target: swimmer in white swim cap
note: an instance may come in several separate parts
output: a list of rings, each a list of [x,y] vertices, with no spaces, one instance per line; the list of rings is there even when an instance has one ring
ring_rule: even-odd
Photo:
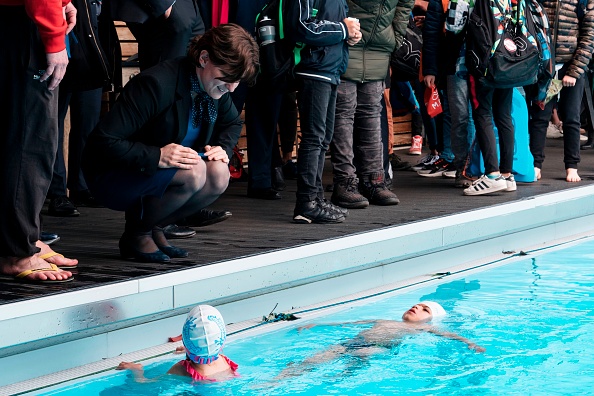
[[[402,321],[381,319],[336,323],[309,324],[298,328],[299,331],[311,328],[315,326],[353,326],[371,324],[372,326],[360,331],[354,338],[333,346],[305,360],[299,364],[293,364],[282,371],[275,379],[280,379],[300,375],[309,370],[314,366],[333,360],[345,355],[350,355],[362,358],[367,358],[375,354],[390,352],[401,343],[404,337],[425,332],[446,338],[463,342],[471,349],[477,352],[485,352],[484,348],[457,334],[443,331],[427,322],[435,321],[446,316],[446,311],[439,303],[432,301],[423,301],[413,306],[402,315]]]

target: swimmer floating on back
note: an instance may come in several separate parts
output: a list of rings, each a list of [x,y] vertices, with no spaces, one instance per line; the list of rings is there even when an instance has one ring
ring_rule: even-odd
[[[348,355],[363,358],[379,353],[385,352],[399,343],[402,337],[426,332],[447,338],[463,342],[471,349],[477,352],[485,352],[484,348],[455,333],[441,331],[426,322],[445,316],[446,312],[440,304],[432,301],[422,301],[409,309],[402,316],[402,321],[388,320],[365,320],[349,322],[325,324],[309,324],[298,328],[299,331],[317,326],[344,326],[366,324],[374,324],[371,328],[363,330],[352,339],[338,345],[333,346],[304,360],[302,363],[285,368],[275,379],[279,379],[301,375],[306,371],[310,371],[314,367],[336,359],[341,356]]]
[[[238,365],[220,353],[226,339],[226,329],[221,313],[215,308],[208,305],[199,305],[191,310],[183,326],[182,335],[183,347],[179,347],[175,352],[186,352],[186,358],[172,366],[167,373],[180,376],[190,377],[195,381],[219,381],[228,379],[238,376],[237,371]],[[134,374],[136,380],[140,382],[150,381],[144,377],[142,364],[137,363],[121,362],[116,369],[121,370],[130,369]]]

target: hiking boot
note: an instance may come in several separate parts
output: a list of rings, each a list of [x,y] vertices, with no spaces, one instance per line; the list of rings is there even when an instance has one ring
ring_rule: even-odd
[[[465,176],[461,170],[456,171],[454,186],[458,188],[467,188],[471,186],[472,182],[472,180],[466,176]]]
[[[482,175],[479,179],[472,183],[472,185],[464,190],[464,195],[472,196],[477,195],[482,195],[500,191],[507,189],[507,183],[505,178],[501,175],[500,175],[494,179],[490,178],[486,175]]]
[[[383,206],[392,205],[396,205],[400,202],[397,196],[386,187],[384,181],[383,172],[377,172],[364,177],[359,184],[359,190],[364,197],[366,197],[371,204]]]
[[[440,159],[439,155],[428,154],[428,155],[422,158],[421,159],[417,164],[411,167],[411,170],[416,171],[418,171],[422,169],[426,166],[432,165],[433,164]]]
[[[510,176],[506,177],[505,178],[506,183],[507,187],[505,190],[507,192],[512,192],[517,190],[517,187],[515,179],[512,173]]]
[[[345,208],[335,205],[326,199],[317,198],[318,203],[325,209],[331,212],[337,213],[342,215],[346,218],[348,215],[348,210]]]
[[[298,202],[295,207],[293,221],[296,223],[306,224],[317,223],[342,223],[345,219],[344,215],[327,210],[320,204],[319,199],[311,201],[305,202]]]
[[[358,182],[358,178],[348,178],[335,184],[333,189],[333,193],[331,197],[331,202],[336,205],[344,208],[353,209],[359,209],[369,207],[369,200],[360,194],[357,186]]]
[[[422,153],[422,148],[423,140],[422,136],[418,135],[416,135],[412,137],[411,146],[409,149],[409,155],[421,155]]]

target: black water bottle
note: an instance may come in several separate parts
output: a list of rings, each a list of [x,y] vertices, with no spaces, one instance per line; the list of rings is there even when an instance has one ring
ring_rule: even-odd
[[[257,32],[258,30],[258,35],[260,43],[260,46],[264,46],[275,42],[276,30],[274,25],[274,21],[266,16],[264,16],[259,22]]]

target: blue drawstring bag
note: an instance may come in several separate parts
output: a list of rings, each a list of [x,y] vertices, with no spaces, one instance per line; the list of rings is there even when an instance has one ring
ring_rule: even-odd
[[[514,88],[512,104],[512,117],[515,133],[514,155],[513,162],[513,173],[516,181],[523,182],[535,182],[534,165],[534,161],[529,146],[528,119],[528,111],[526,101],[518,89]],[[484,174],[484,166],[482,156],[477,142],[476,137],[471,146],[469,162],[466,169],[466,175],[478,176]],[[499,157],[498,132],[494,126],[498,159]]]

